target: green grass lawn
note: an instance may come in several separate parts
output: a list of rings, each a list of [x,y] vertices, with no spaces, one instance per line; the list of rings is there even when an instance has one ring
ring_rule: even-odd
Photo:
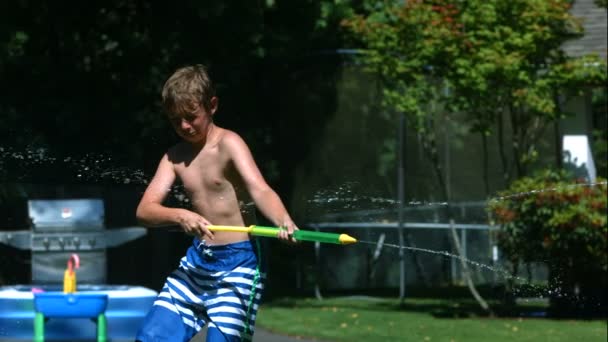
[[[505,341],[607,341],[607,320],[557,320],[542,318],[507,317],[491,318],[477,316],[478,310],[475,303],[466,299],[459,300],[441,299],[407,299],[402,306],[397,299],[361,298],[351,298],[347,297],[326,299],[321,301],[314,299],[279,299],[262,305],[258,313],[256,325],[275,332],[293,336],[298,336],[328,341]],[[544,309],[530,304],[521,308],[521,312],[531,312]]]

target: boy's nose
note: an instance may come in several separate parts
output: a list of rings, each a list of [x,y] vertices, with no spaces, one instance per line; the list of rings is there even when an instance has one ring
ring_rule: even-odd
[[[188,130],[191,126],[188,122],[187,120],[183,119],[182,119],[180,123],[180,125],[181,129],[186,130]]]

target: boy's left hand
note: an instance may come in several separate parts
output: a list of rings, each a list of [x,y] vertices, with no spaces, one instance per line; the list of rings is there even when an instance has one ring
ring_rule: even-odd
[[[284,223],[279,227],[281,228],[278,234],[278,239],[284,241],[292,243],[296,243],[298,241],[293,237],[294,231],[299,230],[299,228],[291,221],[289,221]]]

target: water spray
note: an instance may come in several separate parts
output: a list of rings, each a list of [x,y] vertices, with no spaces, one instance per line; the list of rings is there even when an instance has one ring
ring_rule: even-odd
[[[346,234],[342,234],[304,230],[295,230],[292,235],[295,240],[300,241],[308,241],[338,244],[344,245],[356,243],[358,240]],[[242,232],[257,236],[277,238],[280,231],[285,228],[260,226],[253,225],[244,227],[238,226],[208,225],[207,228],[212,231],[238,232]]]

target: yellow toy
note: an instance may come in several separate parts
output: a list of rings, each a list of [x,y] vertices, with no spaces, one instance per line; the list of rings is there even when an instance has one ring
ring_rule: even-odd
[[[77,282],[75,269],[79,268],[80,263],[78,254],[72,254],[68,260],[67,264],[67,268],[64,273],[63,292],[66,293],[75,293],[77,288]]]

